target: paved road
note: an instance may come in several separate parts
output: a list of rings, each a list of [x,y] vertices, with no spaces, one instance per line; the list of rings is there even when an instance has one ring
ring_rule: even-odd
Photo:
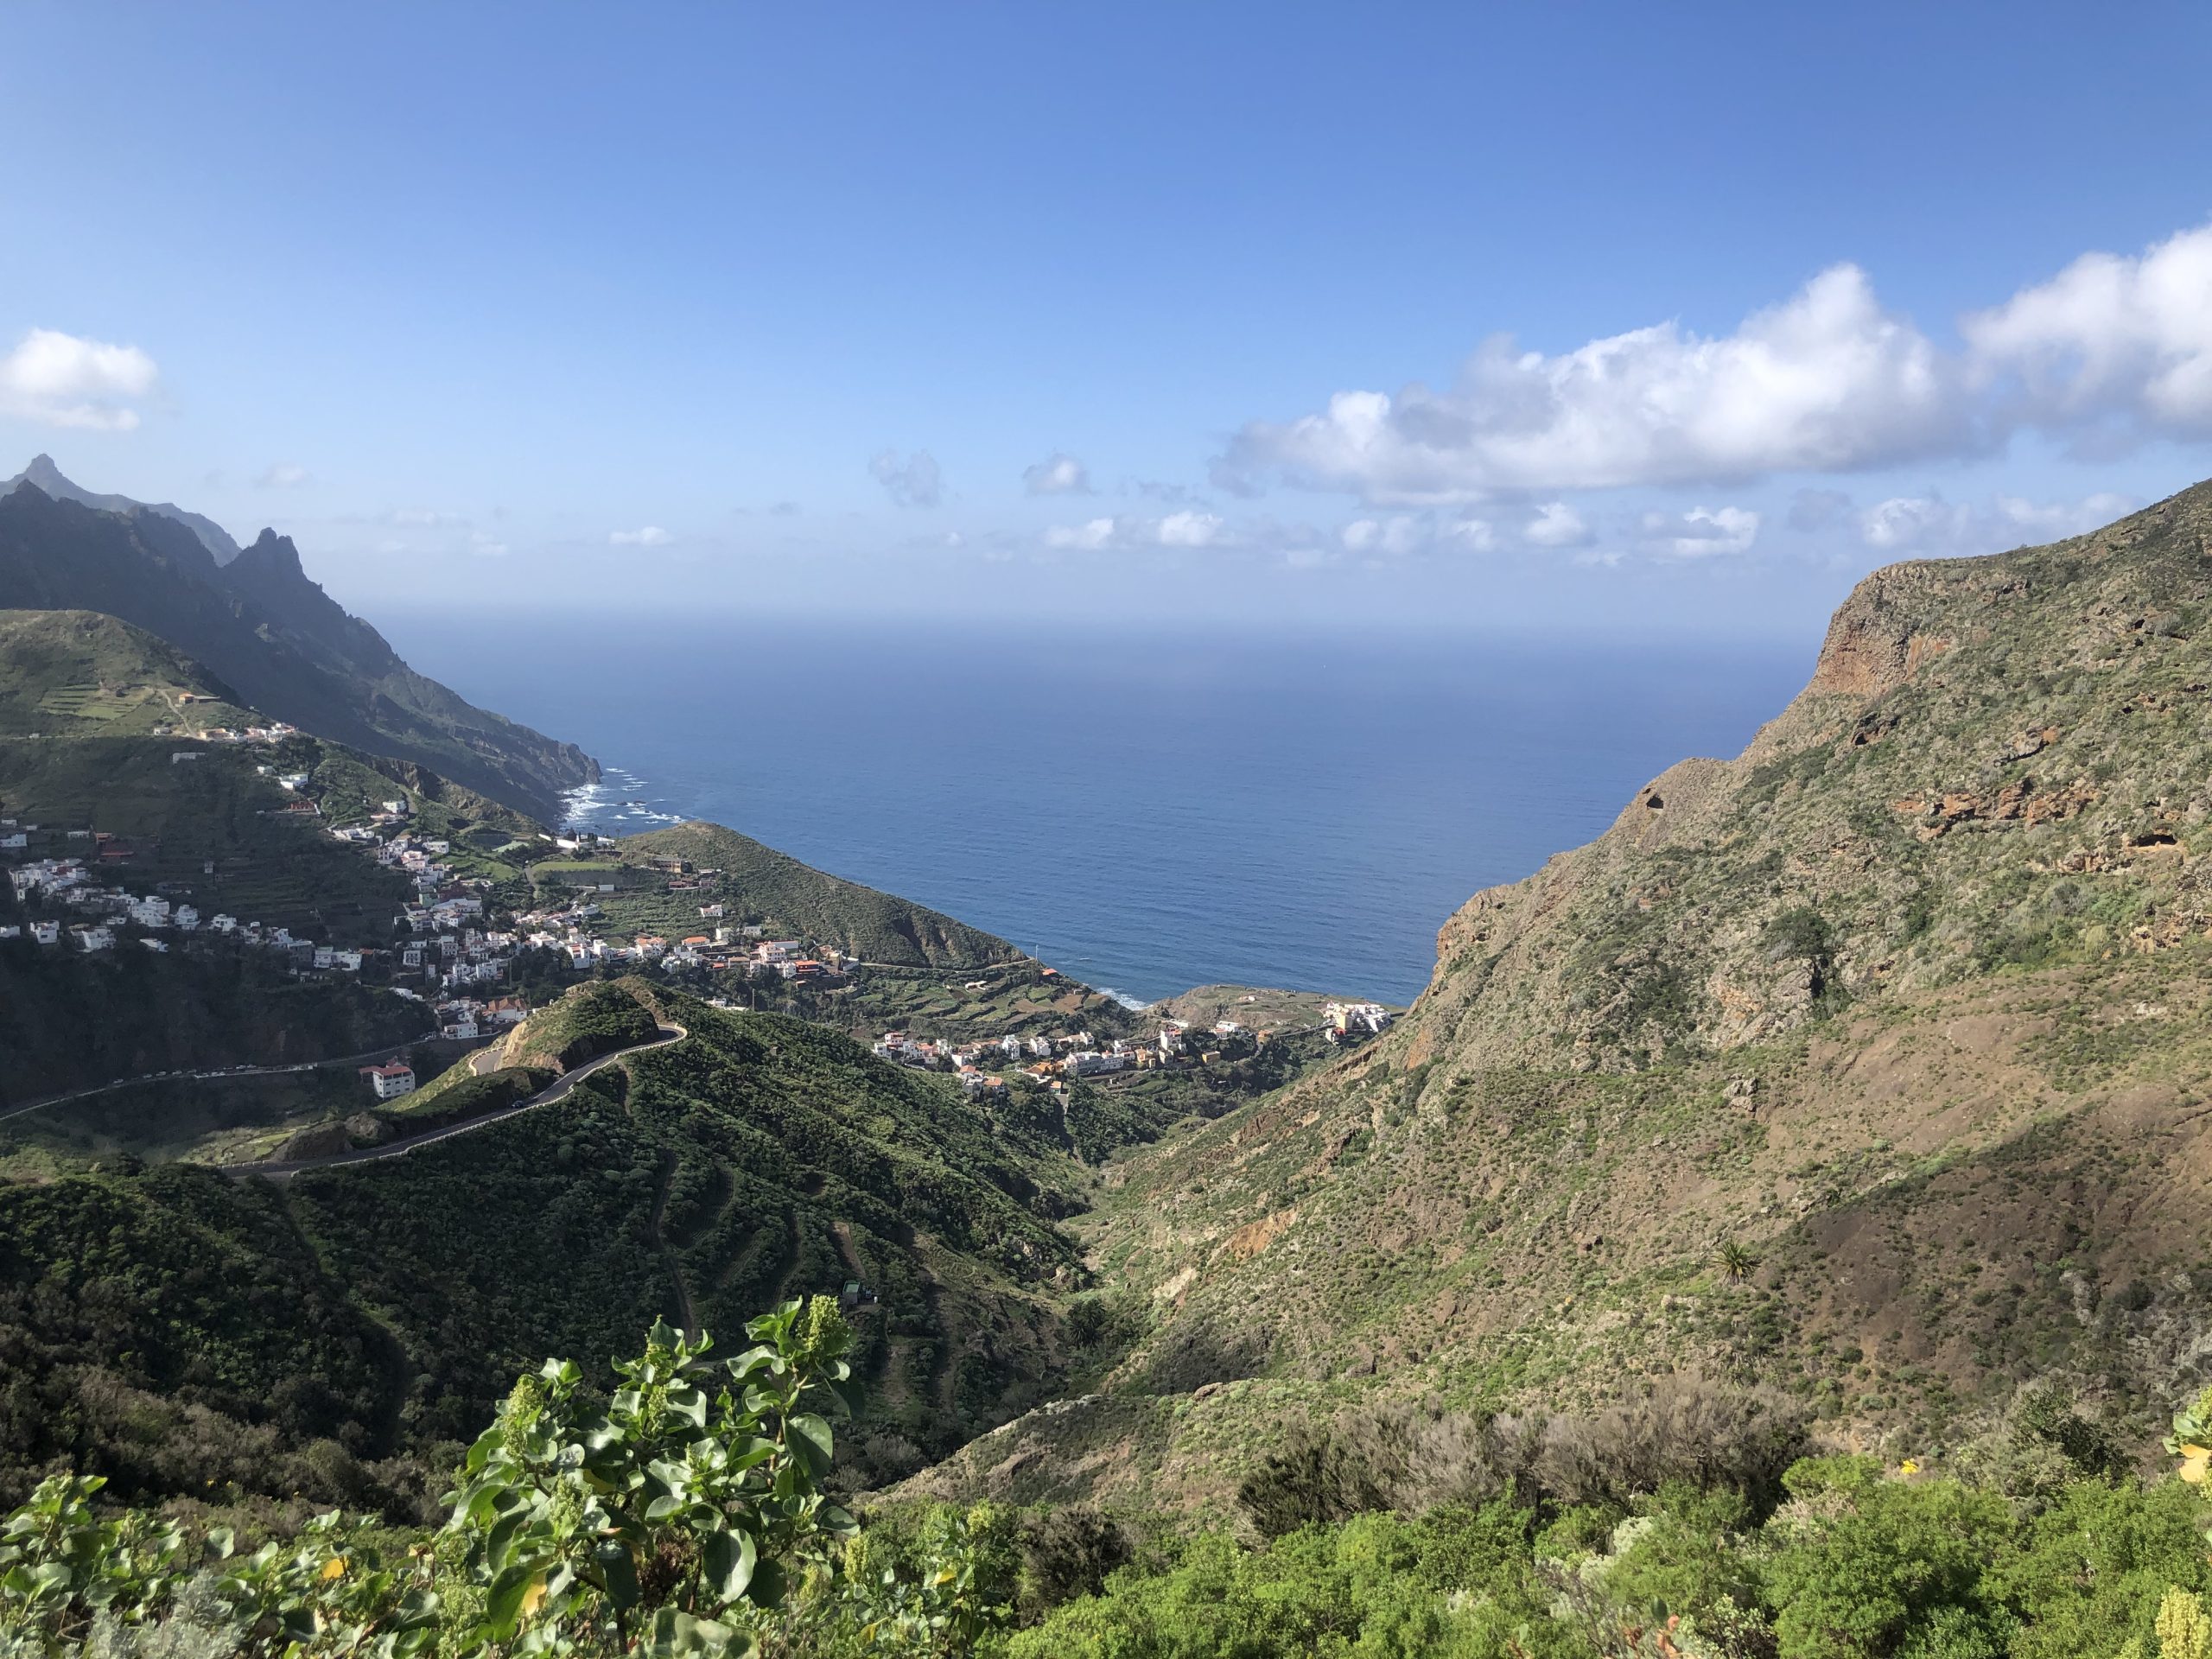
[[[657,1038],[609,1052],[565,1073],[538,1094],[512,1106],[462,1122],[383,1145],[300,1160],[223,1166],[224,1173],[236,1176],[258,1175],[277,1179],[288,1179],[303,1171],[359,1164],[404,1155],[422,1147],[479,1130],[566,1097],[577,1084],[597,1071],[642,1052],[670,1046],[689,1035],[684,1027],[659,1027]]]
[[[363,1053],[283,1065],[217,1068],[190,1071],[145,1074],[48,1097],[0,1111],[0,1123],[21,1116],[130,1087],[162,1081],[203,1080],[290,1074],[330,1067],[378,1063],[405,1053],[418,1045],[439,1037],[435,1027],[421,1037]]]

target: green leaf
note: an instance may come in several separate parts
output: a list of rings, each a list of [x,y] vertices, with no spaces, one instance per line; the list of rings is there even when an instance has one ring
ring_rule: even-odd
[[[607,1591],[608,1599],[619,1611],[636,1605],[641,1595],[632,1553],[626,1541],[609,1539],[596,1546],[594,1552]]]
[[[486,1597],[486,1620],[500,1637],[512,1633],[525,1594],[537,1576],[536,1563],[524,1562],[511,1567],[496,1578]]]
[[[702,1567],[705,1585],[717,1602],[726,1605],[743,1598],[754,1576],[758,1556],[755,1541],[748,1532],[715,1531],[705,1539],[702,1552]]]
[[[658,1608],[640,1650],[649,1659],[687,1659],[690,1655],[715,1654],[718,1659],[738,1659],[759,1652],[751,1638],[723,1624],[693,1618],[671,1606]]]
[[[787,1589],[787,1577],[780,1563],[773,1556],[758,1561],[749,1589],[748,1598],[756,1606],[772,1610],[781,1604]]]
[[[800,1414],[789,1418],[786,1425],[795,1446],[800,1440],[811,1447],[811,1455],[804,1453],[817,1473],[830,1465],[834,1453],[834,1439],[830,1425],[822,1417],[810,1414]]]

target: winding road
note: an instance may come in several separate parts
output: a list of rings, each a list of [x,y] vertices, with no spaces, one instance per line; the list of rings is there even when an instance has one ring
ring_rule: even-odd
[[[0,1123],[22,1116],[124,1089],[164,1081],[210,1080],[290,1074],[327,1068],[382,1062],[404,1055],[422,1043],[435,1039],[439,1033],[435,1026],[422,1037],[358,1054],[284,1065],[235,1066],[153,1073],[113,1081],[35,1100],[0,1110]]]
[[[689,1035],[683,1026],[659,1027],[654,1039],[617,1049],[565,1072],[542,1091],[519,1103],[469,1120],[382,1145],[297,1160],[227,1166],[223,1172],[236,1177],[257,1176],[283,1180],[306,1171],[366,1163],[404,1155],[422,1147],[479,1130],[565,1098],[579,1082],[605,1067],[639,1053],[673,1045]]]

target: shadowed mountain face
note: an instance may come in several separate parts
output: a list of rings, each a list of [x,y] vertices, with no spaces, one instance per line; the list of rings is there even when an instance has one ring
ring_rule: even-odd
[[[0,482],[0,497],[27,482],[55,500],[67,500],[98,510],[127,513],[142,511],[170,518],[191,529],[219,565],[230,563],[241,550],[231,535],[211,519],[169,503],[143,504],[118,493],[97,493],[83,489],[61,474],[49,455],[35,455],[23,470],[10,480]]]
[[[597,764],[580,750],[472,705],[448,688],[412,671],[371,626],[348,613],[305,575],[292,543],[270,531],[223,563],[190,515],[103,497],[123,506],[91,505],[41,457],[0,498],[0,608],[94,610],[153,632],[207,668],[258,711],[371,753],[422,764],[447,778],[543,820],[557,815],[560,793],[597,777]],[[70,493],[53,495],[40,478]]]

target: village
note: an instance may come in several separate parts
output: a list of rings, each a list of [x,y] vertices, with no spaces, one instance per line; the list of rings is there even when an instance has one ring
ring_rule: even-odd
[[[1164,1068],[1209,1067],[1255,1052],[1283,1037],[1311,1031],[1310,1026],[1291,1033],[1249,1029],[1238,1021],[1224,1019],[1205,1029],[1176,1020],[1163,1020],[1149,1037],[1097,1039],[1087,1030],[1058,1034],[1010,1035],[969,1044],[917,1039],[902,1031],[886,1032],[872,1048],[877,1057],[919,1069],[952,1071],[970,1097],[996,1096],[1007,1091],[1007,1077],[985,1068],[995,1064],[1017,1069],[1020,1074],[1057,1091],[1071,1079],[1105,1079]],[[1324,1006],[1320,1031],[1332,1046],[1379,1035],[1394,1018],[1380,1003],[1332,1002]]]
[[[0,938],[82,952],[229,949],[265,952],[296,976],[356,976],[429,1008],[437,1036],[466,1042],[489,1037],[523,1021],[530,1006],[516,988],[518,958],[533,952],[533,982],[550,969],[580,974],[650,970],[687,978],[702,974],[834,991],[850,983],[863,963],[838,948],[797,938],[770,938],[768,923],[734,919],[713,871],[663,860],[622,874],[696,900],[696,931],[622,934],[609,925],[600,899],[620,889],[614,880],[575,881],[563,900],[509,915],[496,904],[493,880],[457,874],[448,839],[419,832],[409,799],[381,799],[364,821],[321,830],[411,880],[415,894],[392,918],[390,945],[340,944],[302,937],[289,927],[200,909],[175,883],[134,893],[118,880],[133,861],[130,846],[103,831],[76,828],[61,832],[62,855],[20,861],[8,872],[14,896],[28,918],[0,926]],[[1145,1071],[1205,1068],[1250,1056],[1281,1038],[1319,1032],[1331,1045],[1357,1042],[1384,1031],[1393,1017],[1380,1003],[1329,1002],[1317,1025],[1271,1032],[1224,1018],[1206,1028],[1166,1018],[1148,1035],[1095,1038],[1090,1031],[1016,1034],[958,1043],[887,1030],[873,1046],[877,1057],[917,1069],[951,1073],[971,1098],[1004,1094],[1009,1077],[1058,1091],[1077,1079],[1111,1084]],[[397,1061],[362,1071],[378,1099],[391,1098],[414,1087],[412,1071]],[[296,798],[276,812],[311,820],[322,817],[303,772],[273,779]],[[24,857],[40,827],[0,817],[0,850]],[[559,851],[589,853],[596,843],[562,837]],[[240,734],[236,741],[270,741],[275,728]]]

